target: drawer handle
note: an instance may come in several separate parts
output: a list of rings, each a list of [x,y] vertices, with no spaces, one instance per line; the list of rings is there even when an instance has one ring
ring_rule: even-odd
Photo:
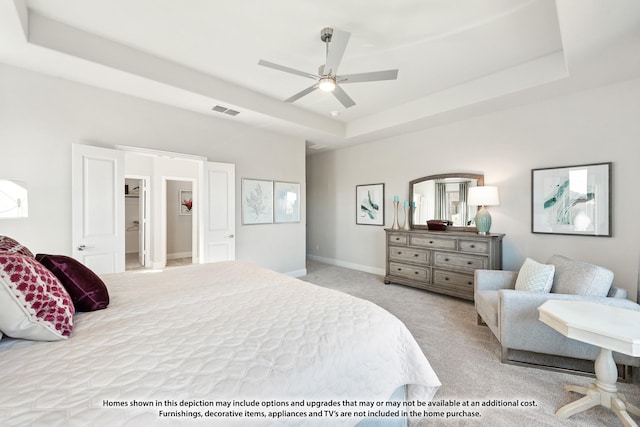
[[[417,275],[419,275],[419,272],[417,271],[413,272]]]
[[[470,248],[475,248],[475,246],[476,245],[472,244],[471,243]]]
[[[397,271],[402,271],[402,269],[401,268],[397,268]]]
[[[467,262],[468,265],[472,265],[473,263],[470,261]]]
[[[468,282],[468,285],[473,285],[473,282]]]
[[[449,277],[445,277],[444,279],[445,281],[449,281]]]
[[[403,253],[400,251],[398,251],[397,254],[400,255]]]
[[[449,258],[446,258],[444,259],[446,263],[447,262],[449,261]]]
[[[398,241],[401,239],[397,237],[396,236],[395,240]]]
[[[419,257],[419,254],[414,254],[414,257]]]
[[[433,244],[434,242],[433,241],[429,241],[429,244]]]

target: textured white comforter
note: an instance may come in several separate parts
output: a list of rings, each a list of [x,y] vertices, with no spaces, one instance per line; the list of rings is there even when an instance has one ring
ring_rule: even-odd
[[[190,418],[160,418],[157,413],[167,407],[115,407],[106,402],[185,400],[227,401],[234,399],[283,400],[386,400],[400,385],[409,384],[409,399],[430,400],[440,384],[436,375],[408,330],[397,318],[372,303],[241,262],[226,262],[168,269],[163,272],[133,272],[104,276],[111,298],[110,306],[102,311],[76,314],[74,332],[69,340],[58,342],[34,342],[4,338],[0,342],[0,426],[35,425],[39,426],[70,425],[174,425],[185,423],[196,425],[227,425],[229,420],[211,419],[196,421]],[[304,419],[282,418],[278,421],[254,420],[255,424],[353,425],[354,419]],[[180,408],[174,410],[203,411],[222,408]]]

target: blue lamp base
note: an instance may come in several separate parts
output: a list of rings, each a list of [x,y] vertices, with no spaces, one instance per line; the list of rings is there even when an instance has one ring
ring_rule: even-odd
[[[483,235],[488,234],[491,226],[491,216],[485,206],[480,206],[475,217],[475,222],[478,234]]]

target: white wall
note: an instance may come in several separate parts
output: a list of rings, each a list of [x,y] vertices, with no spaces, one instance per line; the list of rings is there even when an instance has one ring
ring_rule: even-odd
[[[71,82],[0,64],[0,177],[28,182],[30,207],[29,218],[21,220],[0,220],[0,234],[12,236],[34,251],[64,254],[71,254],[71,143],[84,143],[112,148],[119,144],[204,156],[213,161],[236,164],[236,239],[236,257],[283,272],[305,272],[305,211],[303,202],[300,223],[256,226],[242,226],[240,219],[240,182],[243,177],[270,179],[301,183],[302,199],[305,200],[305,144],[303,140],[240,124],[236,122],[187,111]]]
[[[310,255],[374,272],[384,272],[385,246],[383,227],[355,225],[355,185],[386,182],[385,198],[386,227],[393,223],[392,195],[399,195],[401,200],[408,199],[408,181],[427,175],[455,172],[483,173],[486,185],[499,186],[501,205],[489,208],[493,219],[492,232],[505,233],[503,268],[517,270],[526,256],[541,261],[556,253],[606,266],[614,271],[616,284],[629,290],[631,299],[635,299],[638,283],[638,259],[640,252],[640,199],[638,190],[640,151],[640,79],[511,109],[421,131],[340,150],[313,155],[307,159],[308,221],[307,250]],[[531,234],[531,169],[594,163],[613,162],[612,226],[613,238]]]

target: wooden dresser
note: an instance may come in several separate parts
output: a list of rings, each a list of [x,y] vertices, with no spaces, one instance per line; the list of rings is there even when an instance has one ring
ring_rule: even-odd
[[[385,284],[397,283],[470,300],[474,299],[474,269],[502,269],[502,241],[504,234],[479,235],[474,232],[460,231],[396,230],[386,229],[386,269]]]

